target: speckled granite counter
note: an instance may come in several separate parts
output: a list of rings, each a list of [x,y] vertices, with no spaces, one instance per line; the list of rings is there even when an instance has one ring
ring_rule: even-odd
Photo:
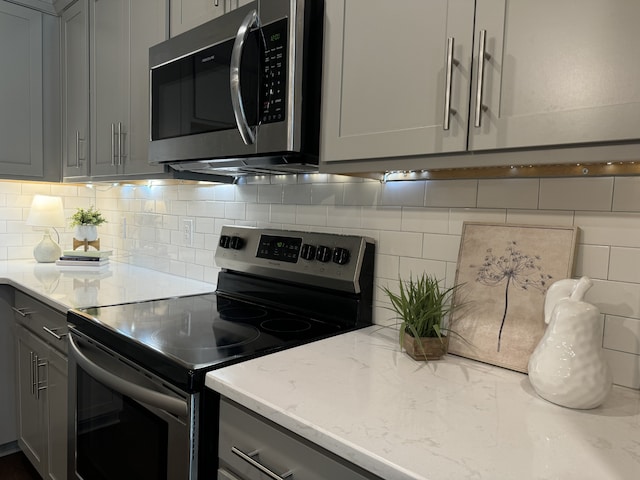
[[[0,283],[8,284],[16,287],[61,311],[65,311],[71,308],[120,304],[162,298],[207,293],[215,291],[215,285],[159,272],[127,264],[111,261],[107,270],[99,272],[90,270],[60,269],[54,263],[46,264],[38,263],[34,260],[13,260],[0,262]]]
[[[640,478],[640,392],[615,386],[603,407],[587,411],[571,410],[548,403],[535,394],[526,375],[449,355],[443,360],[421,365],[398,351],[394,331],[375,326],[245,362],[207,374],[207,386],[297,434],[386,479],[465,480],[629,480]]]

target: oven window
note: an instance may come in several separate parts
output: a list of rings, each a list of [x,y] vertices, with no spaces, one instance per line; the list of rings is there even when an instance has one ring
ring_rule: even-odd
[[[78,367],[77,373],[77,472],[84,480],[123,479],[150,480],[167,480],[168,432],[167,423],[130,398],[112,390],[94,379]]]

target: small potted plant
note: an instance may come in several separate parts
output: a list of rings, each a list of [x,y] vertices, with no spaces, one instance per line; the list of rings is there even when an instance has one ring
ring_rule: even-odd
[[[79,208],[78,207],[75,213],[71,216],[71,227],[75,227],[75,232],[74,237],[79,240],[95,241],[98,238],[97,227],[98,226],[108,221],[102,216],[101,212],[92,206],[87,209]]]
[[[460,286],[456,285],[446,289],[441,287],[439,281],[433,276],[423,274],[418,278],[405,281],[399,280],[399,293],[397,294],[384,287],[384,291],[390,299],[392,305],[389,309],[396,312],[400,321],[399,341],[400,347],[405,349],[410,356],[417,360],[433,360],[441,358],[447,351],[449,339],[447,335],[456,333],[444,326],[447,315],[453,311],[455,305],[452,303],[453,295]]]

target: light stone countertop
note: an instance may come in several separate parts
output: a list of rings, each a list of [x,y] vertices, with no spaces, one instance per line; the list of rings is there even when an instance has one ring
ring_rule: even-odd
[[[0,283],[8,284],[18,288],[58,310],[65,312],[70,308],[112,305],[179,296],[215,292],[215,285],[110,260],[107,270],[99,272],[79,269],[61,269],[53,263],[38,263],[34,260],[0,261]]]
[[[640,477],[640,392],[616,386],[603,405],[595,410],[572,410],[549,403],[535,394],[526,375],[451,355],[437,362],[420,363],[399,352],[395,330],[374,326],[248,361],[207,373],[206,385],[238,403],[361,467],[386,479],[455,480],[634,480]]]

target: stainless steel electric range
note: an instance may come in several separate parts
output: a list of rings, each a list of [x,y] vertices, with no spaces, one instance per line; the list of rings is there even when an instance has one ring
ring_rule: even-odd
[[[217,467],[217,440],[218,396],[203,386],[207,371],[369,325],[372,321],[374,243],[365,237],[232,226],[224,226],[215,255],[216,264],[221,268],[215,293],[69,311],[69,362],[69,465],[70,479],[104,479],[170,480],[214,478]]]

